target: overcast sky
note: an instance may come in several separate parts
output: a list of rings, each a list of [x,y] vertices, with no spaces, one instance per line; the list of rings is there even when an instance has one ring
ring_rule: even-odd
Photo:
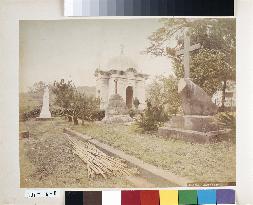
[[[120,44],[125,45],[124,54],[132,58],[138,65],[139,71],[146,73],[152,76],[162,74],[167,75],[171,73],[169,60],[165,57],[155,57],[148,55],[139,54],[149,45],[148,36],[162,25],[157,19],[124,20],[69,20],[47,21],[22,21],[20,24],[20,90],[25,91],[28,87],[32,86],[34,82],[40,81],[51,82],[62,78],[69,79],[71,78],[77,86],[95,86],[94,70],[100,65],[100,69],[107,69],[106,65],[109,59],[120,54]]]

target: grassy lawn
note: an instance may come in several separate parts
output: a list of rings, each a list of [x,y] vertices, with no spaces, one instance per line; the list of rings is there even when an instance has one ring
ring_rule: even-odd
[[[114,125],[88,122],[83,125],[73,126],[70,122],[68,124],[72,129],[91,136],[101,141],[136,157],[146,162],[168,170],[180,176],[187,177],[197,182],[235,182],[236,174],[236,147],[234,143],[230,142],[220,142],[212,144],[193,144],[178,140],[166,139],[153,134],[143,134],[136,132],[136,128],[135,125],[128,126],[120,124]]]
[[[170,171],[178,175],[187,177],[197,182],[226,182],[235,181],[235,154],[235,145],[231,142],[221,142],[213,144],[193,144],[178,140],[165,139],[154,134],[142,134],[137,132],[134,124],[129,126],[120,124],[109,125],[107,124],[87,122],[83,125],[79,125],[75,126],[71,123],[56,117],[53,121],[39,121],[31,120],[20,123],[20,130],[29,130],[31,135],[30,139],[24,139],[20,140],[20,159],[21,187],[109,187],[135,187],[123,177],[117,177],[106,180],[102,178],[98,178],[92,181],[87,178],[87,169],[85,164],[76,156],[72,153],[70,145],[63,134],[63,128],[68,127],[85,134],[89,135],[98,140],[112,146],[138,158],[146,162]]]
[[[87,170],[86,166],[80,158],[73,154],[69,143],[63,135],[63,128],[67,126],[67,122],[60,119],[54,119],[54,121],[39,121],[31,120],[24,122],[20,122],[20,131],[29,130],[31,135],[30,139],[21,139],[19,144],[20,146],[20,181],[21,187],[34,187],[38,188],[47,187],[62,187],[60,188],[69,187],[75,188],[82,187],[132,187],[134,186],[122,177],[114,177],[106,180],[101,177],[90,181],[87,177]]]

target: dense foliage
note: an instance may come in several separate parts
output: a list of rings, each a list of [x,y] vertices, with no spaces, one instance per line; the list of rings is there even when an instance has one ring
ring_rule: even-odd
[[[99,105],[100,101],[96,98],[85,94],[78,91],[72,82],[72,81],[65,82],[63,78],[60,82],[55,81],[52,90],[55,96],[55,105],[56,105],[63,109],[64,114],[69,117],[69,121],[74,121],[74,124],[78,124],[78,119],[81,119],[83,121],[88,120],[86,121],[100,120],[104,114],[103,112],[99,110]]]
[[[172,76],[166,77],[162,76],[158,76],[152,83],[149,88],[147,96],[150,102],[153,106],[159,107],[164,109],[164,113],[165,111],[169,116],[177,114],[179,111],[181,101],[178,94],[177,89],[177,80],[176,78]]]
[[[190,76],[192,80],[204,89],[207,93],[212,94],[218,89],[221,89],[223,93],[222,100],[222,107],[224,107],[226,86],[228,80],[235,80],[235,49],[235,19],[185,19],[181,18],[177,19],[171,18],[173,19],[164,19],[160,21],[164,24],[160,28],[149,37],[150,45],[146,50],[146,53],[157,56],[166,56],[172,60],[174,70],[177,78],[181,78],[183,76],[182,63],[182,56],[176,56],[176,50],[183,48],[183,34],[187,27],[191,40],[191,44],[200,43],[201,49],[191,52]]]
[[[218,123],[221,127],[231,129],[232,135],[235,139],[236,133],[236,113],[234,112],[220,112],[216,115],[216,119]]]
[[[147,105],[146,109],[141,113],[137,119],[137,122],[136,122],[139,128],[140,128],[144,131],[156,131],[161,124],[169,119],[168,115],[165,111],[163,106],[161,105],[152,105],[152,103],[148,100],[146,101]]]
[[[40,112],[41,108],[41,106],[35,106],[37,107],[32,107],[34,108],[28,111],[23,112],[19,112],[19,120],[21,121],[25,121],[30,119],[33,118],[39,117]]]

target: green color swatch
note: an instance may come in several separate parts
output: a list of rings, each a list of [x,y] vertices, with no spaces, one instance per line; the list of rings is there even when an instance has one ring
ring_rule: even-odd
[[[197,191],[195,190],[179,190],[179,205],[196,205],[197,203]]]

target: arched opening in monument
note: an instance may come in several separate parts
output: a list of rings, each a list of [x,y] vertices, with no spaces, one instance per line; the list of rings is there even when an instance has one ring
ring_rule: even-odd
[[[132,108],[133,102],[133,90],[132,86],[128,86],[126,89],[126,105],[129,109]]]

